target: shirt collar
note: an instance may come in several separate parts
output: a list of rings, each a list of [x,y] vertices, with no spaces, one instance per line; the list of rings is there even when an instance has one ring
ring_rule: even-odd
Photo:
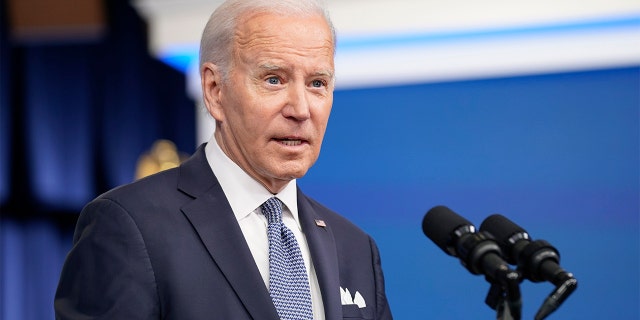
[[[221,149],[213,135],[205,147],[205,152],[208,163],[221,186],[237,220],[243,219],[259,207],[267,200],[275,195],[270,192],[261,184],[250,176],[227,156]],[[294,178],[275,196],[282,201],[289,210],[298,224],[300,224],[298,217],[296,180]]]

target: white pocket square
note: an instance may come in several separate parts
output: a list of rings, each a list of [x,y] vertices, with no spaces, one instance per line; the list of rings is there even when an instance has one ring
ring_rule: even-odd
[[[353,297],[352,297],[350,292],[348,288],[343,289],[341,286],[340,289],[341,301],[342,305],[356,305],[360,308],[365,308],[366,304],[364,299],[361,294],[357,291],[355,293]]]

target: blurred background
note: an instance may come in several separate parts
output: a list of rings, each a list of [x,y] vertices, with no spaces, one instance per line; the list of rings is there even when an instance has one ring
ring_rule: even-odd
[[[483,303],[490,286],[483,277],[469,274],[455,258],[449,257],[422,234],[421,223],[425,212],[435,205],[446,205],[478,226],[487,215],[501,213],[528,230],[533,238],[547,240],[561,252],[561,266],[575,274],[580,287],[549,319],[640,319],[640,2],[636,0],[533,1],[327,0],[338,34],[336,63],[337,79],[334,106],[320,159],[299,184],[306,193],[341,213],[373,235],[380,247],[389,300],[396,319],[493,319],[496,313]],[[132,181],[151,166],[161,167],[152,156],[159,146],[175,148],[174,160],[189,154],[212,134],[212,122],[202,110],[197,69],[198,41],[207,18],[220,1],[177,0],[0,0],[0,320],[53,319],[53,298],[63,260],[71,245],[75,220],[83,205],[105,190]],[[531,319],[553,288],[550,283],[522,283],[523,319]]]

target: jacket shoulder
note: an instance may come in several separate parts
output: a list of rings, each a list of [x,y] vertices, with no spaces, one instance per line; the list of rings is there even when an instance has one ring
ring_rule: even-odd
[[[154,195],[158,196],[170,191],[176,192],[177,188],[179,172],[178,168],[172,168],[146,177],[114,188],[98,196],[96,199],[108,199],[116,201],[130,199],[144,200]]]

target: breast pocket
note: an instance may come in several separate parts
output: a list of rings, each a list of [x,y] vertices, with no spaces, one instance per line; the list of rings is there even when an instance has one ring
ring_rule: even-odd
[[[361,308],[354,304],[355,305],[343,305],[342,308],[343,319],[366,319],[371,320],[373,319],[372,308],[369,307]]]

